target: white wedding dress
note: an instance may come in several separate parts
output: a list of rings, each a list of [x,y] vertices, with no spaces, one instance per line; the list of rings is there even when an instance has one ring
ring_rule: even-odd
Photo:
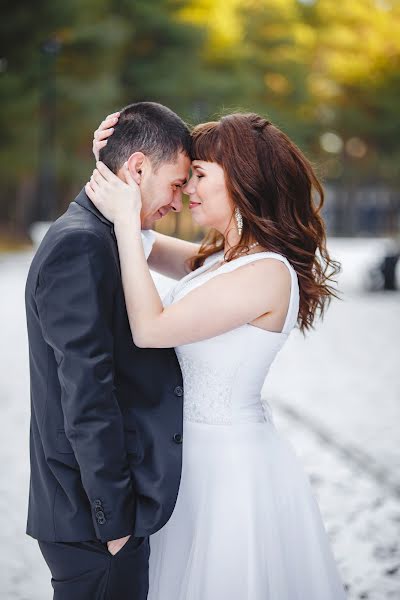
[[[149,600],[343,600],[345,596],[319,510],[308,479],[291,446],[276,430],[269,407],[263,408],[260,393],[271,364],[297,321],[299,298],[297,275],[287,259],[280,255],[266,252],[242,256],[213,270],[209,269],[223,257],[221,252],[207,259],[204,265],[179,281],[164,300],[166,306],[212,278],[259,259],[274,258],[285,262],[291,274],[291,298],[285,324],[281,333],[269,332],[248,324],[207,340],[180,346],[176,350],[183,374],[184,388],[183,466],[177,501],[172,516],[162,529],[150,536]]]

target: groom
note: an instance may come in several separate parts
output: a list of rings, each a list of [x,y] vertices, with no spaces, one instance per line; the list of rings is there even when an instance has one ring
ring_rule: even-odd
[[[38,540],[41,551],[51,571],[55,600],[145,600],[148,588],[149,535],[160,529],[169,519],[174,508],[180,483],[182,454],[182,378],[174,349],[139,349],[133,343],[123,295],[116,242],[112,227],[82,191],[65,212],[50,228],[31,263],[26,286],[26,306],[30,357],[31,399],[30,453],[31,471],[27,533]],[[141,177],[142,225],[145,230],[170,210],[181,211],[182,203],[180,185],[187,178],[190,162],[190,134],[188,128],[174,112],[159,104],[143,102],[131,105],[122,110],[115,131],[101,152],[101,160],[121,177],[123,164],[130,158]]]

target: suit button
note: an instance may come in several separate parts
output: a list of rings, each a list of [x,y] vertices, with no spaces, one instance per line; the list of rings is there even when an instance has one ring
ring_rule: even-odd
[[[106,520],[105,517],[101,517],[103,518],[98,518],[97,520],[98,524],[102,525],[105,524]]]
[[[183,439],[183,438],[182,434],[178,433],[175,433],[173,437],[174,441],[178,444],[181,444]]]
[[[181,386],[177,386],[176,388],[175,386],[174,392],[178,397],[182,397],[183,395],[183,388]]]
[[[102,503],[101,500],[97,499],[95,499],[94,502],[94,506],[95,508],[100,507],[102,507]]]
[[[97,512],[96,510],[96,518],[99,523],[101,521],[99,520],[105,519],[105,516],[103,511],[102,510],[98,510]]]

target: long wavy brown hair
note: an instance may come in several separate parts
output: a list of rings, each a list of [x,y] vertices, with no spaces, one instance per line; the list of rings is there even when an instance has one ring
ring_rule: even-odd
[[[297,146],[280,129],[264,118],[256,114],[236,113],[223,117],[218,121],[197,125],[192,132],[192,156],[196,159],[219,164],[224,170],[226,186],[232,203],[232,215],[237,206],[243,216],[243,228],[240,241],[226,253],[225,260],[230,261],[247,251],[249,243],[255,240],[268,251],[284,254],[296,271],[299,280],[300,300],[298,326],[303,333],[313,327],[317,311],[322,318],[326,308],[333,296],[338,298],[337,291],[331,284],[340,270],[340,263],[330,258],[326,245],[326,229],[320,213],[324,202],[324,192],[311,164]],[[202,242],[199,253],[189,260],[189,267],[195,269],[202,265],[206,258],[221,250],[224,245],[224,235],[212,229]]]

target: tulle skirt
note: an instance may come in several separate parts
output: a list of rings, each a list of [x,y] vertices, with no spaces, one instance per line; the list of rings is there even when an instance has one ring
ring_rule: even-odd
[[[307,477],[292,447],[279,433],[271,422],[241,424],[230,426],[205,424],[185,421],[183,432],[183,465],[181,483],[174,512],[164,527],[150,537],[149,600],[343,600],[345,596],[319,510]]]

